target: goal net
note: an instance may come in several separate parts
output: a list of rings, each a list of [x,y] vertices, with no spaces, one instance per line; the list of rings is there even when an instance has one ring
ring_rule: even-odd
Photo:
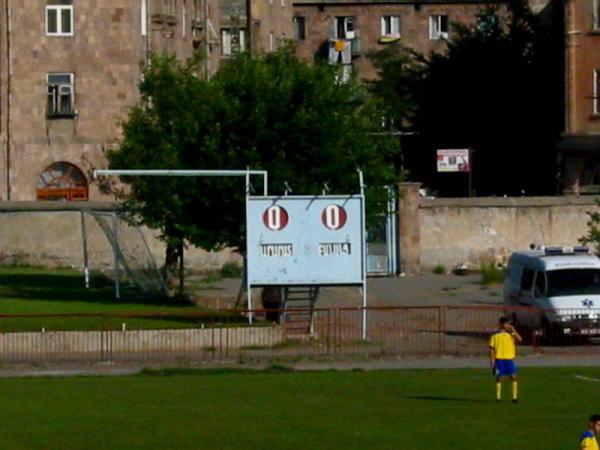
[[[127,284],[137,287],[149,295],[166,293],[166,287],[162,276],[157,266],[141,229],[121,213],[100,211],[86,211],[82,216],[83,250],[87,268],[94,270],[114,279],[120,284]],[[103,239],[98,234],[103,235]]]

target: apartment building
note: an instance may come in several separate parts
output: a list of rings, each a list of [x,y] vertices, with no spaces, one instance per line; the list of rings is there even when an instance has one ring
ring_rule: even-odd
[[[253,7],[249,16],[246,0],[0,0],[0,200],[23,200],[48,199],[75,200],[98,199],[104,197],[90,178],[91,169],[105,166],[104,151],[117,145],[121,136],[119,122],[126,117],[129,107],[139,100],[138,83],[151,53],[170,52],[181,58],[191,57],[194,52],[203,52],[205,76],[210,76],[238,50],[250,48],[257,51],[275,49],[277,39],[291,34],[291,4],[280,0],[263,0],[265,5]],[[247,34],[250,22],[254,36]]]
[[[421,53],[437,52],[445,50],[447,40],[452,38],[454,23],[474,24],[489,7],[503,8],[506,2],[502,0],[357,0],[294,0],[293,34],[298,54],[302,57],[311,59],[320,54],[336,64],[342,64],[345,77],[354,71],[362,78],[370,79],[376,76],[376,72],[367,56],[370,52],[382,49],[387,44],[399,41]]]
[[[565,21],[566,39],[565,64],[566,68],[565,129],[563,138],[558,145],[558,157],[561,164],[565,193],[600,193],[600,0],[565,0]]]

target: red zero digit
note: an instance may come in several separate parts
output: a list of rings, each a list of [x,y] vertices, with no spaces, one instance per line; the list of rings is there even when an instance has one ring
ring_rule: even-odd
[[[268,229],[275,231],[281,230],[287,226],[288,220],[288,215],[287,211],[283,208],[279,206],[274,205],[265,210],[263,217],[263,222]]]
[[[344,208],[340,206],[336,205],[329,205],[322,211],[322,221],[325,226],[329,229],[335,230],[340,229],[344,226],[347,220],[347,214]]]

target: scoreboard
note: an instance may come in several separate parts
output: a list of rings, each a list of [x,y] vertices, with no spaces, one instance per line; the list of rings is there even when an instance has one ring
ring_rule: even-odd
[[[247,197],[246,219],[247,229],[247,240],[248,284],[253,285],[338,285],[361,284],[365,281],[364,264],[364,197],[360,195],[346,196],[317,196]]]

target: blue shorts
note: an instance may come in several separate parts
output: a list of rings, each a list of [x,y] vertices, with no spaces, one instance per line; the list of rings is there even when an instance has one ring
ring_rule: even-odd
[[[503,359],[495,359],[495,376],[506,376],[515,375],[517,372],[517,370],[513,360]]]

